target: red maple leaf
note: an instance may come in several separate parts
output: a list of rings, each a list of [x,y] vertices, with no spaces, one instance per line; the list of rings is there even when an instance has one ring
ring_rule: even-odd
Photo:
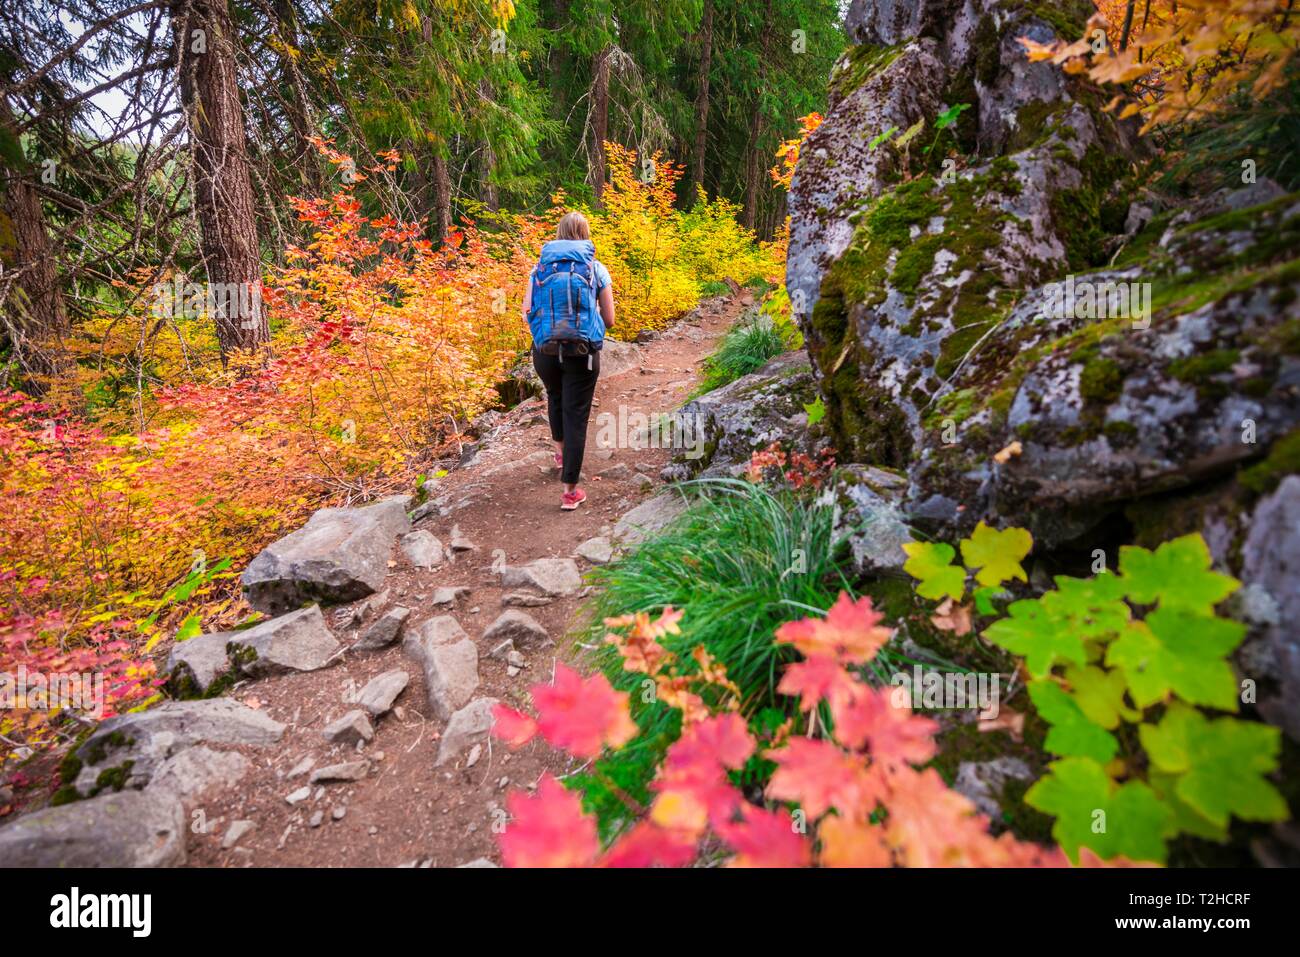
[[[815,655],[804,661],[791,663],[786,668],[777,689],[781,693],[800,697],[800,710],[810,711],[821,701],[825,700],[835,709],[842,708],[856,699],[865,687],[853,678],[835,658],[827,655]]]
[[[932,736],[940,729],[936,721],[912,715],[910,707],[904,702],[895,702],[890,689],[871,689],[851,704],[835,713],[835,738],[854,751],[868,745],[873,761],[891,765],[900,762],[922,764],[934,756],[936,749]]]
[[[865,663],[871,660],[885,643],[892,637],[893,630],[878,625],[884,616],[874,610],[869,596],[856,601],[843,591],[824,619],[810,618],[783,624],[776,632],[776,641],[793,644],[806,657],[829,656],[843,663]]]
[[[594,864],[599,849],[595,821],[582,813],[580,796],[567,790],[549,775],[544,775],[539,783],[536,796],[529,796],[523,791],[516,791],[507,796],[507,806],[512,818],[498,839],[503,861],[507,867],[585,867]]]
[[[504,741],[511,749],[517,749],[534,737],[538,729],[537,723],[532,717],[498,702],[492,709],[493,720],[492,735]]]
[[[789,812],[784,810],[771,811],[743,803],[740,808],[740,820],[720,823],[714,826],[719,835],[737,854],[727,863],[732,867],[790,868],[811,866],[811,845],[797,830],[795,823]]]
[[[869,773],[861,756],[848,755],[831,741],[793,738],[782,748],[766,752],[765,756],[778,765],[767,787],[767,797],[777,800],[797,802],[810,819],[816,819],[833,807],[853,818],[866,818],[882,797],[882,789],[877,778]]]
[[[695,856],[697,848],[697,837],[690,832],[677,829],[659,827],[649,821],[642,821],[613,845],[599,861],[601,867],[681,867],[691,863]]]
[[[604,746],[619,747],[637,735],[637,727],[630,717],[626,693],[615,691],[604,676],[598,673],[586,679],[561,663],[557,663],[553,683],[535,685],[532,689],[532,696],[539,715],[537,723],[539,731],[549,743],[577,757],[592,758],[598,756]]]

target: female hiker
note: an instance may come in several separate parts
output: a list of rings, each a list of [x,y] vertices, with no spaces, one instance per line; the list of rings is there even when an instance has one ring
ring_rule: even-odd
[[[549,425],[556,446],[555,461],[561,472],[562,491],[561,510],[574,510],[587,499],[586,493],[577,485],[582,467],[589,416],[600,369],[600,353],[606,331],[614,326],[614,303],[609,270],[596,259],[587,219],[578,212],[569,212],[559,222],[555,240],[546,243],[532,272],[522,308],[533,339],[532,357],[535,368],[546,389]]]

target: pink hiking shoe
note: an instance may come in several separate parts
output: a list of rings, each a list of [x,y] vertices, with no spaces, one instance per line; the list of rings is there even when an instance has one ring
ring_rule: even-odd
[[[568,492],[562,494],[561,510],[576,510],[587,498],[586,492],[579,488],[575,488],[574,492]]]

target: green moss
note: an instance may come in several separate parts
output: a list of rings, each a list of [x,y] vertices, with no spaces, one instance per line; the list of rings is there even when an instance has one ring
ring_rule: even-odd
[[[1104,427],[1103,432],[1112,446],[1118,448],[1131,447],[1136,441],[1138,433],[1137,428],[1127,421],[1115,420],[1107,423]]]
[[[937,254],[943,246],[943,238],[939,236],[927,236],[908,245],[899,255],[889,280],[893,286],[910,297],[914,297],[921,281],[933,269]]]
[[[833,99],[847,96],[894,62],[904,49],[903,45],[889,46],[875,46],[868,44],[852,47],[845,55],[844,66],[834,73],[831,82],[831,95]]]
[[[928,428],[938,428],[948,419],[959,425],[976,412],[980,406],[980,392],[975,389],[964,389],[947,393],[936,402],[925,423]]]
[[[1109,404],[1119,398],[1122,392],[1124,379],[1121,367],[1113,360],[1097,357],[1086,362],[1080,374],[1079,384],[1080,394],[1086,401],[1104,404]]]
[[[1059,191],[1052,196],[1051,205],[1057,232],[1063,239],[1071,269],[1087,269],[1104,265],[1107,260],[1108,226],[1118,231],[1124,225],[1105,213],[1112,190],[1128,173],[1126,160],[1117,153],[1110,153],[1095,144],[1086,151],[1080,166],[1084,181],[1077,189]]]
[[[1200,354],[1175,360],[1169,364],[1169,372],[1178,380],[1187,383],[1195,384],[1200,395],[1206,398],[1225,395],[1228,390],[1227,384],[1214,380],[1219,376],[1229,372],[1239,359],[1239,352],[1234,349],[1225,349]]]
[[[100,773],[96,779],[95,795],[109,788],[116,792],[121,790],[125,786],[134,762],[129,760],[118,766],[106,769]]]
[[[1240,484],[1258,495],[1270,493],[1287,475],[1300,474],[1300,429],[1296,429],[1274,442],[1266,458],[1244,470],[1239,476]]]

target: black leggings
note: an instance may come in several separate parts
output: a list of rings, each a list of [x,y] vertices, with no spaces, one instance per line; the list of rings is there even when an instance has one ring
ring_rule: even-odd
[[[593,397],[600,370],[600,351],[592,351],[589,356],[565,355],[562,363],[559,357],[546,355],[533,349],[534,366],[546,389],[550,431],[554,440],[563,443],[563,465],[561,475],[562,482],[573,485],[578,482],[583,462],[588,424]],[[588,358],[592,365],[588,369]]]

